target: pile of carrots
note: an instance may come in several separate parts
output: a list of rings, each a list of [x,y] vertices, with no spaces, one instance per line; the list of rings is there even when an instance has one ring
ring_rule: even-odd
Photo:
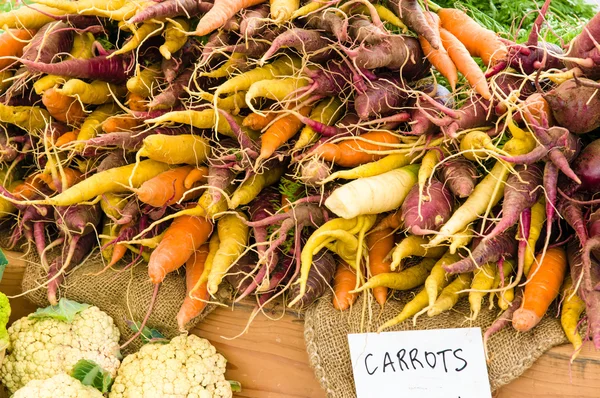
[[[399,315],[380,326],[381,330],[418,316],[433,316],[452,309],[461,297],[468,297],[474,320],[486,303],[503,311],[484,337],[510,324],[521,333],[533,329],[559,296],[564,329],[577,351],[583,342],[577,327],[585,310],[591,338],[600,349],[600,210],[594,196],[600,189],[600,100],[597,93],[600,79],[600,14],[594,17],[579,36],[562,48],[540,40],[550,0],[542,4],[527,43],[517,43],[483,27],[463,11],[410,0],[388,1],[388,7],[366,1],[305,2],[285,0],[144,1],[108,0],[39,0],[0,15],[0,101],[1,216],[12,226],[11,244],[33,245],[46,272],[49,302],[57,303],[66,273],[99,249],[107,267],[101,272],[121,272],[133,266],[146,266],[156,293],[167,274],[184,271],[188,294],[176,319],[183,332],[225,282],[233,286],[236,300],[252,296],[259,308],[282,297],[292,307],[305,308],[333,288],[333,306],[343,312],[355,304],[360,292],[384,306],[394,290],[420,289]],[[62,255],[48,259],[50,249],[62,246]]]

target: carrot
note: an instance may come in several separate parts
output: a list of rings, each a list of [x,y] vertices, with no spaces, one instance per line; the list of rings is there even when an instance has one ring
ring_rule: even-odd
[[[542,195],[538,201],[531,209],[531,217],[528,241],[524,256],[524,275],[528,277],[531,267],[534,263],[535,259],[535,246],[540,236],[545,222],[546,212],[545,197]]]
[[[442,291],[450,282],[450,278],[442,266],[461,260],[459,255],[448,251],[436,262],[424,284],[424,289],[428,298],[428,307],[433,307],[439,295]]]
[[[440,31],[440,36],[442,40],[442,44],[446,50],[451,60],[455,66],[465,77],[473,88],[485,99],[489,100],[492,96],[483,72],[471,56],[463,44],[450,32],[442,28]]]
[[[148,265],[148,273],[153,284],[161,283],[168,273],[175,271],[185,263],[207,240],[213,229],[212,223],[207,218],[182,215],[184,216],[177,217],[167,229],[161,241],[157,247],[152,253]]]
[[[36,2],[37,4],[41,4],[61,10],[71,14],[83,14],[90,9],[95,9],[107,11],[116,10],[122,7],[126,4],[127,0],[79,0],[75,1],[59,0],[41,0]]]
[[[338,216],[349,219],[364,214],[377,214],[398,208],[402,203],[417,180],[419,165],[409,165],[376,176],[356,179],[334,190],[324,203],[326,207]]]
[[[23,52],[23,48],[28,44],[28,40],[30,40],[36,32],[35,30],[17,29],[12,29],[8,31],[0,34],[0,70],[6,68],[15,62],[17,62],[13,59],[3,57],[20,57]]]
[[[312,155],[319,156],[324,160],[343,167],[353,167],[380,159],[388,154],[378,152],[389,150],[396,144],[400,144],[400,138],[394,133],[387,131],[371,131],[352,138],[346,139],[338,143],[325,143],[318,146],[312,151]]]
[[[566,336],[573,346],[575,352],[571,360],[572,361],[577,355],[581,349],[583,343],[577,327],[579,323],[579,319],[581,315],[586,308],[585,302],[580,298],[573,288],[573,283],[570,275],[567,275],[562,290],[563,300],[561,310],[561,324]]]
[[[126,88],[121,85],[111,84],[98,80],[94,80],[90,84],[78,79],[69,79],[62,87],[55,90],[56,92],[70,97],[74,97],[84,104],[101,105],[113,101],[113,99],[125,96],[126,92]]]
[[[460,41],[466,48],[472,56],[481,57],[485,65],[494,65],[499,62],[505,60],[507,56],[507,48],[498,37],[496,33],[483,27],[476,22],[465,13],[459,9],[442,8],[437,13],[441,21],[442,28],[448,31]]]
[[[186,176],[193,170],[193,166],[183,166],[166,171],[143,183],[139,188],[134,190],[139,200],[152,206],[159,208],[171,205],[183,198],[186,190],[184,184]]]
[[[235,137],[232,129],[226,119],[222,117],[218,119],[218,124],[215,126],[217,122],[216,114],[213,109],[205,109],[199,111],[195,110],[177,111],[172,111],[153,119],[146,120],[145,124],[158,123],[178,123],[187,124],[200,129],[210,129],[215,128],[217,132],[228,136]],[[217,107],[220,109],[224,109],[219,106]]]
[[[384,273],[389,273],[391,270],[390,265],[390,261],[385,261],[388,254],[394,248],[394,235],[392,229],[387,228],[376,232],[371,232],[367,237],[367,244],[369,259],[369,266],[370,276],[375,276]],[[387,300],[388,288],[381,286],[373,288],[373,294],[378,303],[383,306]]]
[[[255,98],[265,98],[280,102],[290,97],[290,95],[296,92],[301,88],[307,86],[310,81],[306,78],[292,78],[282,78],[262,80],[255,82],[249,87],[244,100],[249,104],[252,103]],[[303,116],[307,116],[304,113]]]
[[[488,263],[476,270],[471,286],[472,291],[469,292],[469,301],[471,308],[471,318],[469,319],[475,320],[481,310],[481,307],[484,296],[487,294],[486,290],[492,288],[497,271],[497,266],[492,263]]]
[[[114,244],[113,244],[111,256],[109,263],[107,264],[105,268],[107,269],[115,265],[124,257],[127,252],[128,248],[127,245],[118,242]],[[125,225],[120,227],[121,230],[126,227]],[[117,229],[115,232],[118,233]]]
[[[162,30],[162,25],[158,23],[150,22],[144,22],[139,28],[132,30],[133,36],[119,49],[111,53],[107,58],[113,57],[122,54],[133,51],[143,42],[150,37],[158,35]]]
[[[397,290],[410,290],[423,284],[427,278],[431,270],[434,266],[436,262],[436,259],[430,258],[423,258],[418,264],[399,272],[382,273],[370,278],[367,282],[357,289],[353,290],[353,292],[359,292],[381,286]]]
[[[271,17],[276,23],[280,24],[289,21],[298,9],[300,5],[300,0],[270,0],[270,11]]]
[[[458,293],[461,291],[468,288],[472,281],[472,273],[467,273],[463,274],[460,274],[456,279],[443,289],[433,306],[427,311],[428,316],[432,317],[450,309],[457,303],[460,298],[466,295],[466,293]]]
[[[272,124],[261,137],[261,151],[258,159],[268,159],[276,150],[290,139],[299,131],[303,124],[295,115],[288,115],[279,119]],[[311,106],[305,106],[297,111],[303,116],[307,116],[311,110]]]
[[[424,54],[431,63],[448,81],[453,91],[455,90],[458,79],[458,74],[456,66],[442,43],[438,50],[434,49],[424,36],[419,35],[418,39]],[[436,26],[439,31],[440,21],[436,14],[425,12],[425,17],[432,27]]]
[[[77,204],[88,201],[98,196],[108,192],[116,193],[129,191],[128,186],[131,181],[131,187],[136,188],[149,179],[169,169],[169,165],[164,163],[151,160],[146,160],[138,163],[110,169],[94,174],[57,195],[51,198],[37,201],[33,201],[30,203],[47,204],[57,206],[67,206]]]
[[[186,288],[187,294],[176,317],[178,325],[180,331],[185,332],[185,327],[191,320],[199,315],[207,305],[209,296],[206,283],[202,283],[196,289],[196,284],[203,273],[208,255],[209,251],[209,244],[205,243],[191,256],[186,263]]]
[[[333,173],[328,177],[322,181],[323,184],[334,180],[335,179],[344,179],[349,180],[377,176],[388,172],[408,165],[411,163],[415,156],[414,154],[392,154],[375,161],[363,164],[352,169],[342,170]],[[419,169],[419,175],[423,166]]]
[[[199,21],[195,31],[191,34],[198,36],[204,36],[220,28],[240,10],[254,6],[264,2],[264,0],[215,0],[214,5],[209,12],[206,13]]]
[[[215,256],[218,250],[220,245],[220,241],[218,233],[213,233],[210,238],[208,245],[208,252],[203,271],[200,277],[196,282],[194,286],[191,291],[192,292],[203,289],[207,284],[208,278],[212,269],[212,264]]]
[[[342,115],[345,109],[341,100],[336,97],[329,97],[331,98],[326,98],[321,101],[313,108],[309,117],[310,119],[329,126],[335,123]],[[319,134],[310,126],[304,126],[294,146],[294,149],[299,149],[309,145],[315,141]]]
[[[246,205],[256,198],[261,191],[266,187],[278,182],[285,171],[285,166],[282,164],[267,168],[261,172],[247,179],[236,189],[231,198],[229,208],[234,209],[241,205]]]
[[[55,19],[50,16],[42,14],[43,13],[56,16],[61,16],[67,14],[67,12],[42,5],[36,4],[35,7],[21,7],[8,12],[4,12],[0,13],[0,27],[12,29],[14,28],[19,29],[37,30],[47,24],[55,21]]]
[[[61,147],[67,144],[76,140],[78,134],[78,130],[74,130],[61,135],[62,136],[58,137],[54,144],[58,147]]]
[[[192,169],[189,174],[185,177],[184,182],[184,187],[188,190],[192,188],[198,183],[206,183],[209,172],[208,167],[204,166],[200,166],[202,167],[197,167]]]
[[[135,118],[127,114],[122,114],[120,115],[112,116],[103,121],[101,125],[102,131],[107,134],[112,133],[126,131],[131,131],[137,127],[143,125],[143,120]]]
[[[242,125],[251,129],[260,131],[269,125],[278,115],[276,112],[269,112],[263,115],[256,113],[252,113],[247,116],[243,119]]]
[[[28,177],[23,181],[13,187],[10,191],[16,199],[21,200],[31,200],[36,197],[41,195],[45,184],[41,178],[39,178],[39,174],[35,174]]]
[[[445,246],[432,246],[426,237],[414,235],[410,235],[405,238],[397,245],[392,254],[392,258],[391,269],[393,270],[397,269],[404,258],[413,256],[433,258],[439,258],[443,256],[446,250]]]
[[[127,95],[127,99],[125,103],[128,107],[130,109],[133,111],[146,111],[148,110],[146,98],[138,94],[133,94],[135,93],[128,92]]]
[[[532,267],[523,295],[523,301],[520,308],[514,313],[512,321],[513,326],[517,331],[524,332],[529,331],[539,323],[553,301],[558,295],[565,276],[567,261],[565,250],[561,247],[554,247],[549,249],[544,253],[539,254],[536,259],[537,261]]]
[[[170,60],[172,54],[176,52],[184,46],[187,41],[187,37],[185,32],[189,30],[189,23],[183,17],[168,21],[168,22],[164,32],[165,43],[159,47],[159,50],[165,59]]]
[[[343,311],[351,307],[356,300],[358,295],[354,293],[349,292],[356,287],[357,281],[356,271],[342,260],[338,264],[334,278],[333,291],[334,289],[333,304],[334,308],[338,310]]]
[[[227,214],[220,218],[217,224],[217,231],[220,241],[219,248],[215,254],[212,264],[212,268],[208,277],[208,291],[212,294],[216,293],[219,285],[229,269],[245,250],[249,236],[249,229],[245,222],[247,217],[241,213],[235,213],[231,214]]]
[[[202,137],[189,134],[170,136],[162,134],[156,134],[148,136],[144,139],[142,148],[138,152],[138,156],[148,157],[148,158],[170,164],[183,164],[198,165],[206,160],[210,154],[211,149],[208,141]]]
[[[413,299],[404,306],[402,310],[398,315],[382,324],[377,330],[378,333],[386,329],[396,325],[402,322],[415,315],[428,306],[428,298],[427,291],[423,288]]]
[[[147,98],[151,96],[154,90],[158,85],[157,79],[162,74],[160,64],[152,64],[140,71],[139,65],[135,75],[128,80],[126,84],[127,90],[142,97]]]
[[[101,124],[112,115],[116,113],[119,108],[114,104],[107,104],[101,106],[97,108],[86,118],[81,127],[77,139],[79,141],[85,141],[92,138],[96,137],[101,130]],[[80,149],[81,151],[86,144],[82,143]]]
[[[57,120],[64,122],[71,125],[75,125],[80,123],[87,117],[84,109],[80,102],[76,98],[72,98],[58,91],[58,89],[50,88],[52,89],[45,90],[42,95],[42,102],[45,106],[49,114]]]
[[[39,178],[46,183],[48,187],[54,191],[60,192],[76,184],[81,181],[83,177],[82,173],[78,170],[70,168],[63,168],[61,178],[59,179],[55,179],[49,174],[38,174]]]

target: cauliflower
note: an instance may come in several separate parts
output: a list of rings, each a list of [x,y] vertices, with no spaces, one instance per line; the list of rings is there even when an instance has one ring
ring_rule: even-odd
[[[7,326],[11,312],[9,300],[4,293],[0,292],[0,364],[3,360],[6,348],[9,346],[10,342],[8,335]]]
[[[102,398],[105,396],[99,391],[92,387],[83,385],[80,381],[66,374],[62,373],[48,379],[42,380],[31,380],[23,387],[16,391],[12,398],[98,398]]]
[[[211,398],[232,397],[231,386],[224,376],[226,364],[226,359],[216,351],[209,341],[194,335],[181,335],[174,338],[167,344],[154,343],[145,345],[137,352],[126,357],[123,361],[108,398]]]
[[[32,380],[43,380],[62,373],[69,374],[76,363],[81,359],[87,359],[95,362],[114,377],[120,362],[119,342],[120,334],[112,319],[97,307],[77,303],[63,298],[58,305],[39,310],[35,313],[15,321],[8,331],[10,341],[6,356],[0,369],[0,377],[4,385],[12,392],[16,391]]]

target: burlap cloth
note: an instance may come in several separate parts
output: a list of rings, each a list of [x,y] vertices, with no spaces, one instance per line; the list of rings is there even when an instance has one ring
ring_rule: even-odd
[[[97,249],[84,263],[69,272],[60,289],[60,297],[66,297],[72,300],[97,306],[112,317],[121,333],[121,342],[125,342],[134,333],[127,324],[126,320],[142,322],[147,312],[154,287],[148,276],[146,264],[142,262],[127,270],[120,272],[124,263],[99,275],[91,275],[99,272],[105,266]],[[176,317],[186,294],[185,279],[185,272],[182,270],[168,275],[162,283],[153,309],[147,323],[148,327],[156,329],[166,337],[171,338],[179,334]],[[39,288],[47,279],[35,250],[29,250],[24,256],[26,267],[22,283],[22,291],[31,291],[25,296],[39,307],[49,306],[46,287]],[[202,313],[187,325],[191,329],[217,306],[209,304]],[[124,354],[136,351],[143,344],[139,337],[124,350]],[[222,291],[217,294],[221,296],[227,293]]]
[[[361,330],[363,296],[358,298],[353,308],[342,313],[333,308],[331,291],[329,292],[306,311],[304,335],[310,362],[321,385],[329,398],[351,398],[356,397],[347,337],[348,333],[375,332],[378,326],[397,315],[415,293],[403,292],[387,302],[382,311],[378,303],[373,301],[366,309],[365,328]],[[488,366],[491,388],[495,390],[517,378],[527,369],[546,351],[551,347],[568,342],[558,319],[547,315],[533,330],[527,333],[518,333],[511,327],[506,328],[490,338],[488,345],[491,360]],[[488,309],[489,303],[486,298],[481,312],[476,321],[472,322],[467,320],[470,311],[468,299],[462,298],[452,311],[430,318],[425,314],[418,319],[415,327],[410,319],[386,331],[437,329],[467,327],[481,327],[484,332],[500,312],[497,307],[493,310]],[[556,314],[556,308],[552,307],[547,314]]]

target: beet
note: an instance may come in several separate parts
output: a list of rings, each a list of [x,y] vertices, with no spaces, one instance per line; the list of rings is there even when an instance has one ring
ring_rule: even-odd
[[[594,193],[600,191],[600,139],[598,139],[587,145],[575,159],[571,167],[582,183],[578,186],[575,186],[575,190],[586,191]],[[598,155],[596,155],[596,151],[598,151]]]
[[[566,128],[571,132],[577,134],[584,134],[600,127],[600,97],[596,88],[578,84],[575,79],[569,79],[543,96],[548,103],[555,119],[560,125]],[[579,79],[594,86],[595,82],[587,79]]]

